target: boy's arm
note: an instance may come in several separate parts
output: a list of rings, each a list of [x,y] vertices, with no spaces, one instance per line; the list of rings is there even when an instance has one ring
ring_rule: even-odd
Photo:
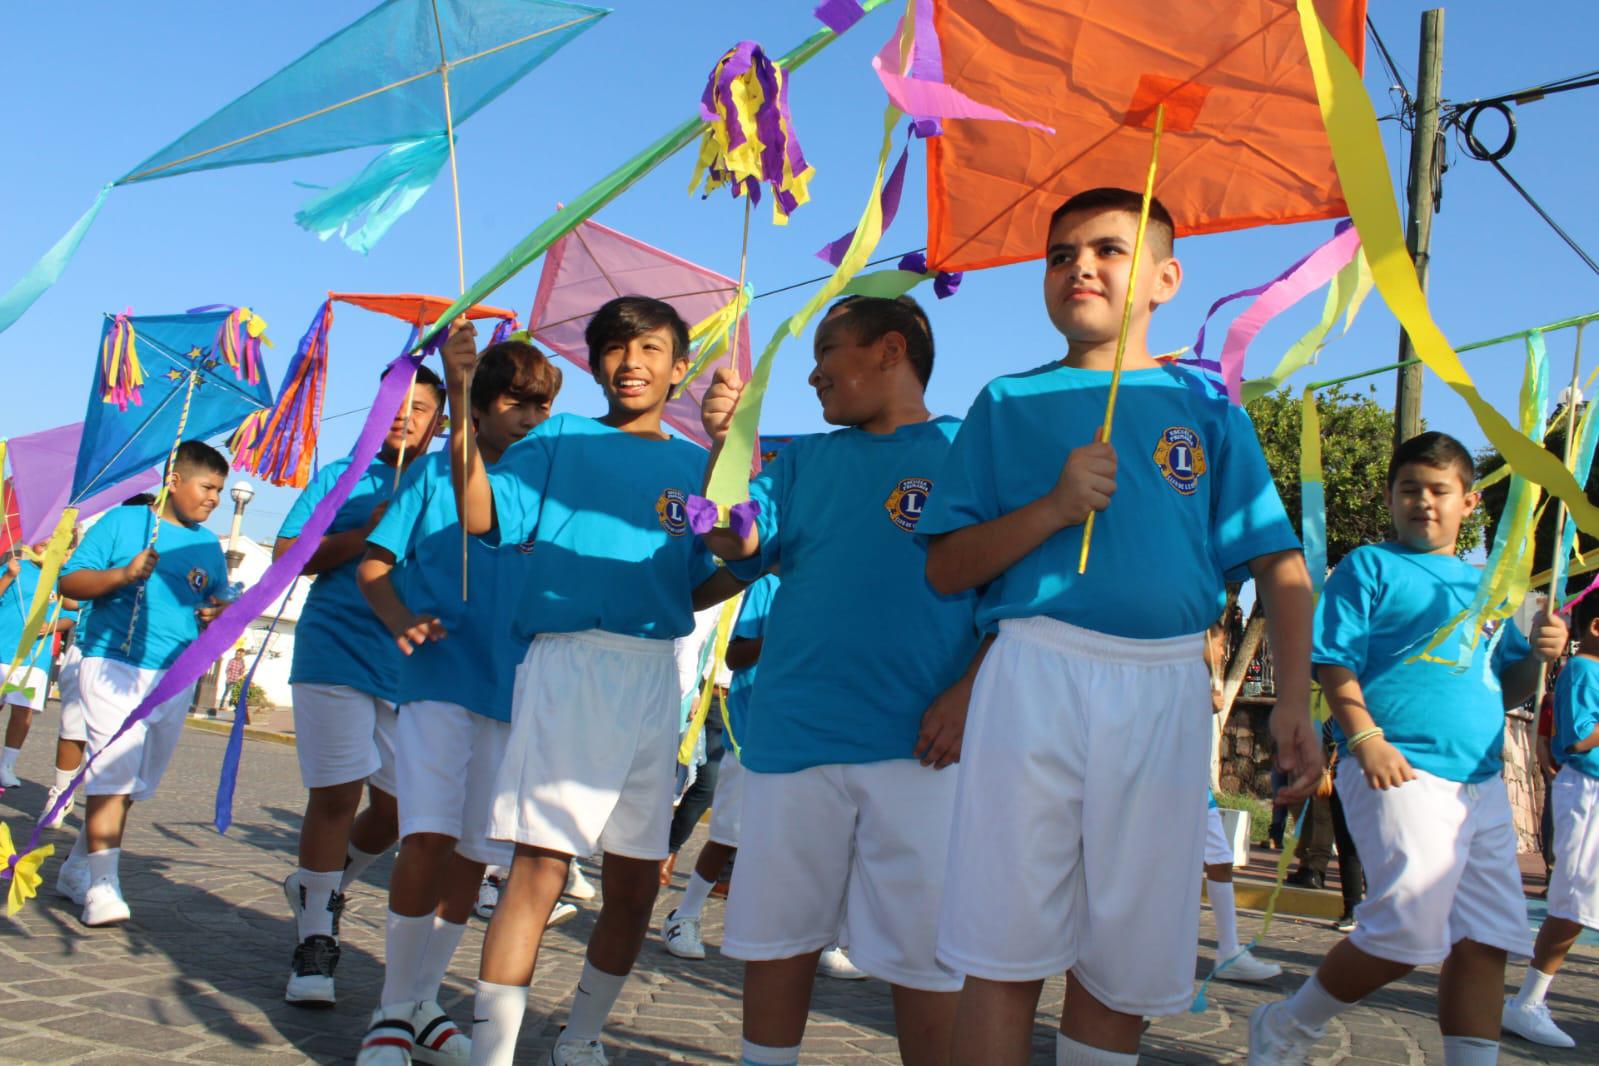
[[[493,529],[495,518],[493,493],[479,449],[458,447],[451,445],[450,450],[451,475],[456,495],[458,516],[468,533],[475,535],[487,534]],[[475,326],[463,316],[454,324],[441,352],[445,366],[450,424],[461,432],[468,432],[472,425],[469,390],[478,355],[475,343]]]
[[[735,671],[745,669],[756,664],[759,659],[764,638],[760,637],[753,638],[735,637],[729,641],[724,658],[728,668]]]
[[[1054,487],[1042,497],[995,519],[929,537],[926,574],[930,586],[941,595],[952,595],[987,585],[1056,533],[1071,526],[1083,524],[1090,513],[1106,509],[1116,489],[1116,453],[1110,444],[1095,442],[1073,449]]]
[[[1355,674],[1345,667],[1322,663],[1316,671],[1334,719],[1347,738],[1377,728],[1365,704],[1362,690]],[[1382,791],[1416,779],[1416,773],[1404,756],[1381,735],[1375,735],[1348,750],[1359,764],[1369,786]]]
[[[396,560],[390,550],[371,544],[357,569],[357,584],[378,618],[388,628],[402,654],[409,655],[420,645],[445,638],[447,634],[438,618],[414,613],[407,608],[393,584],[392,573]]]
[[[1536,691],[1539,678],[1544,674],[1546,664],[1555,659],[1565,650],[1569,635],[1567,624],[1561,616],[1544,608],[1535,615],[1529,642],[1532,653],[1506,668],[1500,675],[1504,709],[1510,710],[1527,701]],[[1505,625],[1514,624],[1506,620]]]
[[[1571,754],[1583,754],[1599,747],[1599,725],[1596,725],[1583,739],[1568,747],[1567,751]]]
[[[20,574],[20,560],[14,555],[9,558],[3,571],[0,571],[0,596],[5,593]]]
[[[1558,771],[1560,765],[1552,750],[1552,738],[1540,734],[1537,739],[1536,752],[1540,770],[1546,778],[1553,778]]]
[[[912,754],[920,759],[922,765],[940,770],[959,761],[972,690],[982,663],[994,640],[994,635],[986,635],[980,643],[966,671],[956,683],[937,697],[924,714],[918,738]]]
[[[1302,551],[1296,549],[1270,553],[1252,558],[1248,564],[1264,606],[1268,636],[1277,668],[1277,699],[1269,720],[1279,766],[1290,778],[1282,797],[1290,799],[1308,796],[1317,784],[1324,765],[1319,733],[1310,719],[1310,676],[1313,594]]]
[[[738,579],[725,567],[719,566],[713,574],[694,589],[692,596],[692,609],[696,612],[721,603],[740,593],[749,584]]]
[[[154,571],[160,556],[154,548],[148,548],[141,551],[125,566],[98,570],[82,569],[60,576],[59,587],[62,594],[77,600],[94,600],[108,596],[123,588],[148,578]]]
[[[376,507],[366,523],[360,527],[336,533],[325,534],[320,540],[317,548],[302,570],[303,574],[316,576],[339,568],[363,555],[367,536],[377,525],[389,505],[385,501]],[[274,560],[281,556],[297,541],[298,537],[278,537],[274,543],[273,554]]]

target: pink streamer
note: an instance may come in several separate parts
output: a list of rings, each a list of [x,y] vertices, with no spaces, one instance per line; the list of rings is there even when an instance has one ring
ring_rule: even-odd
[[[896,31],[873,59],[872,64],[892,103],[917,121],[919,133],[927,122],[937,119],[966,119],[1010,122],[1054,134],[1054,128],[1035,122],[1016,118],[996,108],[977,102],[945,83],[916,77],[917,63],[912,59],[912,76],[901,73],[899,50],[900,30]],[[917,18],[917,33],[931,32],[931,19]]]

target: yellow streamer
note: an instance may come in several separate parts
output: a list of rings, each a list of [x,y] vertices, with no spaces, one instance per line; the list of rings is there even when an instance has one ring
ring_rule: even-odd
[[[674,393],[674,398],[682,396],[690,383],[730,350],[731,342],[737,324],[749,306],[751,294],[747,287],[736,294],[729,303],[696,323],[689,330],[690,346],[703,340],[693,363]]]
[[[682,739],[678,754],[678,763],[688,766],[694,758],[698,738],[708,716],[711,700],[716,688],[714,681],[717,671],[725,659],[725,655],[731,632],[736,620],[739,598],[735,596],[724,602],[717,624],[713,647],[711,682],[703,685],[701,696]],[[733,745],[736,756],[740,750],[729,728],[725,736]],[[728,722],[725,697],[722,697],[722,710],[724,723]]]
[[[27,900],[35,896],[42,880],[38,871],[43,862],[54,853],[54,844],[45,844],[21,857],[14,868],[6,904],[6,915],[11,918],[20,910]],[[0,869],[4,868],[16,853],[9,827],[0,822]]]
[[[1390,183],[1390,171],[1372,106],[1358,71],[1318,18],[1313,0],[1295,0],[1338,177],[1371,268],[1376,289],[1409,336],[1419,359],[1467,402],[1487,438],[1516,473],[1564,500],[1579,529],[1599,536],[1599,512],[1560,460],[1515,430],[1506,418],[1482,398],[1465,368],[1432,317],[1403,240],[1399,212]]]
[[[18,646],[11,660],[4,687],[10,685],[17,670],[25,664],[51,605],[51,595],[70,546],[71,536],[78,513],[77,509],[68,507],[64,510],[40,562],[41,572],[20,637]]]

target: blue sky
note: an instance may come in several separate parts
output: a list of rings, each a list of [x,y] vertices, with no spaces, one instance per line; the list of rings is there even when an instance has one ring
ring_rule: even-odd
[[[361,152],[195,174],[115,191],[65,278],[0,340],[8,398],[0,434],[18,435],[83,418],[103,311],[162,313],[215,302],[249,304],[271,323],[273,384],[326,291],[456,291],[454,236],[447,175],[366,259],[296,228],[291,215],[308,193],[294,182],[331,183],[353,174],[373,153]],[[7,286],[82,213],[100,186],[370,7],[367,2],[288,0],[224,5],[177,0],[11,5],[0,18],[0,33],[13,44],[0,71],[0,96],[8,101],[8,165],[0,182],[0,288]],[[708,70],[728,45],[749,37],[778,55],[813,30],[812,0],[616,0],[613,14],[462,127],[459,139],[467,276],[476,277],[553,208],[694,111]],[[1435,223],[1431,288],[1434,315],[1457,344],[1599,308],[1599,282],[1487,165],[1465,157],[1451,140],[1442,212]],[[893,14],[879,10],[796,75],[790,91],[797,129],[816,174],[812,201],[782,230],[757,211],[749,273],[758,293],[826,273],[812,252],[853,225],[872,179],[883,98],[868,61],[893,28]],[[940,356],[929,397],[935,411],[959,414],[987,379],[1059,356],[1062,344],[1040,309],[1038,263],[968,275],[958,297],[931,305]],[[1493,94],[1592,68],[1591,13],[1580,0],[1549,0],[1508,19],[1502,4],[1457,4],[1446,15],[1444,94],[1453,100]],[[1584,244],[1599,251],[1592,191],[1599,151],[1591,137],[1599,90],[1585,90],[1520,107],[1518,147],[1504,162]],[[1182,294],[1156,316],[1151,345],[1160,351],[1188,344],[1214,297],[1267,279],[1327,236],[1330,224],[1316,223],[1189,239],[1178,247],[1187,272]],[[705,202],[686,194],[693,156],[677,155],[596,218],[702,264],[736,275],[741,208],[724,194]],[[326,413],[365,407],[405,328],[351,308],[336,313]],[[763,423],[769,433],[823,429],[808,387],[808,338],[780,354]],[[1349,335],[1323,353],[1320,378],[1394,361],[1397,326],[1374,297]],[[1520,349],[1508,345],[1465,357],[1484,394],[1510,411],[1520,378]],[[1374,2],[1372,16],[1412,85],[1420,2]],[[905,203],[879,254],[913,250],[925,242],[922,158],[913,151]],[[1315,296],[1261,333],[1247,370],[1264,373],[1320,310]],[[1432,425],[1482,443],[1464,404],[1429,378],[1423,412]],[[246,532],[269,538],[292,502],[289,490],[265,488],[247,512]],[[801,291],[756,302],[752,333],[760,340],[804,299]],[[604,408],[594,385],[571,373],[559,408],[597,414]],[[526,316],[538,277],[537,263],[492,298]],[[327,422],[322,455],[341,455],[353,441],[358,415]],[[1569,375],[1572,333],[1551,337],[1555,381]],[[1366,82],[1387,114],[1387,80],[1371,52]],[[1372,379],[1382,403],[1392,404],[1392,374]],[[1384,125],[1391,157],[1399,143],[1392,123]],[[225,531],[226,503],[212,523]]]

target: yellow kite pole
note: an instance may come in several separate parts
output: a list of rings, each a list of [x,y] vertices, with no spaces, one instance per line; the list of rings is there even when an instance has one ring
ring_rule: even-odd
[[[1164,102],[1156,107],[1151,150],[1151,154],[1129,268],[1129,277],[1115,353],[1104,421],[1097,440],[1109,442],[1134,303],[1135,284],[1144,246],[1144,240],[1157,170],[1159,148],[1164,122]],[[1078,567],[1079,575],[1086,571],[1096,512],[1090,511],[1085,523]]]

